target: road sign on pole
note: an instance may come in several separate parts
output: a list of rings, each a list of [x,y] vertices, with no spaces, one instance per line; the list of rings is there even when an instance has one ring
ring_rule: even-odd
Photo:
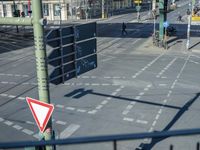
[[[28,104],[33,116],[40,131],[41,132],[43,133],[50,118],[54,109],[54,106],[51,104],[46,103],[39,101],[35,99],[29,98],[31,97],[26,97],[26,100]]]

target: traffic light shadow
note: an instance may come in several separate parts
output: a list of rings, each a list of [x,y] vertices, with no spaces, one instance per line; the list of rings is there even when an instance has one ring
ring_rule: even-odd
[[[169,109],[174,109],[178,110],[178,111],[172,119],[165,127],[162,131],[167,131],[171,129],[175,124],[190,108],[194,103],[194,102],[198,100],[200,96],[200,93],[196,93],[194,97],[188,101],[181,107],[174,106],[170,105],[164,105],[161,103],[149,102],[142,100],[133,99],[119,96],[115,96],[101,93],[94,92],[93,90],[86,90],[83,88],[79,88],[81,89],[77,89],[65,95],[65,97],[80,98],[88,94],[96,95],[98,96],[109,97],[120,100],[132,101],[137,102],[143,104],[152,105],[160,107],[171,108]],[[162,138],[153,138],[150,143],[141,143],[139,147],[138,146],[138,150],[149,150],[153,148],[156,144],[170,137],[164,137]],[[158,132],[156,131],[155,131],[153,132]]]
[[[78,99],[89,94],[99,96],[106,97],[110,97],[114,99],[133,102],[138,102],[138,103],[151,105],[158,106],[163,106],[163,104],[162,103],[158,103],[152,102],[141,100],[133,99],[125,97],[123,97],[119,95],[120,96],[115,96],[107,94],[95,92],[92,89],[86,90],[83,88],[79,88],[81,89],[77,89],[65,95],[65,97],[71,97],[75,99]],[[166,105],[163,107],[174,109],[181,109],[181,107],[174,106],[170,105]]]

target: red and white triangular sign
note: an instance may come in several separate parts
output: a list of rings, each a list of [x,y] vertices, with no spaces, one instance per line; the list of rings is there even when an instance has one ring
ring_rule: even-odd
[[[54,109],[54,106],[51,104],[46,103],[39,101],[35,99],[29,98],[31,97],[26,97],[27,102],[34,118],[41,132],[44,132],[46,126],[49,120],[49,119],[51,116]]]

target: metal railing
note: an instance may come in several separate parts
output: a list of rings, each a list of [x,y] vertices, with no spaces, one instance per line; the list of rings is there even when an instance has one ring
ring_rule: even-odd
[[[195,135],[200,134],[200,128],[196,128],[198,129],[179,130],[167,131],[156,132],[146,133],[125,134],[112,135],[100,136],[80,137],[69,138],[65,139],[61,139],[45,141],[30,141],[14,142],[10,142],[0,143],[0,149],[21,148],[34,147],[37,149],[36,147],[45,146],[66,145],[85,144],[108,142],[113,142],[113,150],[117,150],[117,142],[119,141],[132,140],[147,139],[166,138],[180,136],[184,136]],[[197,142],[196,150],[200,150],[200,144],[198,143]],[[173,145],[170,145],[170,150],[173,150]]]

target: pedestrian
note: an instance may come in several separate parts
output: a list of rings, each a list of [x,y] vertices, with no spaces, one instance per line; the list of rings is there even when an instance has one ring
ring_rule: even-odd
[[[123,34],[127,35],[126,26],[126,25],[123,21],[122,28],[122,35],[125,35]]]

